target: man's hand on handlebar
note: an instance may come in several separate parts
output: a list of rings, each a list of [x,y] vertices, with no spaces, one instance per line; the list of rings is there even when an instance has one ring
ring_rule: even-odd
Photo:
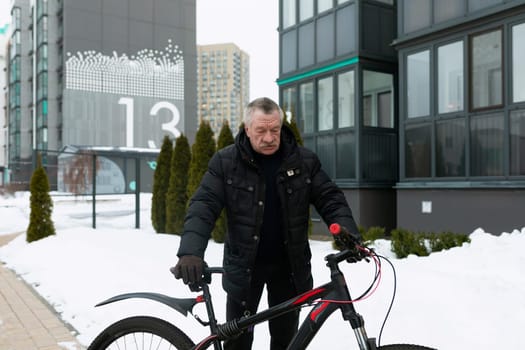
[[[170,268],[170,270],[174,275],[176,279],[182,279],[185,284],[187,284],[192,291],[199,291],[203,276],[204,269],[206,265],[203,259],[197,256],[191,255],[185,255],[180,257],[178,262],[175,267]]]
[[[362,242],[354,236],[344,227],[336,223],[330,225],[329,229],[334,239],[335,243],[338,248],[342,250],[346,249],[352,252],[352,256],[346,259],[351,263],[357,262],[363,259],[368,261],[369,251],[365,248],[363,246]]]

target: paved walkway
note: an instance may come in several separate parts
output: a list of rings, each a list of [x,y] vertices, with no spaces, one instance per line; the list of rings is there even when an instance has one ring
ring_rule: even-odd
[[[73,336],[74,330],[63,322],[49,304],[44,300],[25,282],[16,276],[14,272],[8,269],[0,261],[0,350],[80,350],[84,349]],[[17,235],[0,236],[0,246],[7,243]]]

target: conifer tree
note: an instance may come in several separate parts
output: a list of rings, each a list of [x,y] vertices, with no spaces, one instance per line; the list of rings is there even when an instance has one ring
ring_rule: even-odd
[[[214,229],[212,233],[212,237],[215,242],[220,243],[224,242],[227,230],[226,212],[223,210],[216,223]],[[229,125],[227,119],[223,124],[221,129],[219,135],[217,143],[217,151],[225,147],[234,143],[234,138]]]
[[[284,123],[291,129],[293,133],[297,143],[302,146],[304,145],[303,140],[302,138],[296,122],[296,118],[293,109],[292,110],[291,115],[291,119],[289,122],[286,117]]]
[[[196,134],[195,141],[192,147],[191,155],[192,154],[189,171],[187,193],[189,200],[191,198],[197,189],[203,176],[207,169],[209,161],[215,152],[215,141],[213,137],[214,135],[209,123],[209,122],[203,120],[200,124]]]
[[[153,183],[151,213],[152,226],[157,233],[161,233],[166,232],[166,194],[168,189],[169,181],[170,165],[172,156],[173,144],[170,138],[166,135],[164,137],[160,152],[157,158],[156,166],[154,174]]]
[[[190,146],[187,138],[182,134],[176,139],[174,151],[172,155],[171,164],[170,176],[166,202],[166,233],[182,234],[182,233],[188,198],[186,192],[188,181],[188,175],[191,158]]]
[[[41,156],[42,155],[38,154],[37,161],[37,167],[33,173],[30,182],[30,220],[26,235],[26,242],[32,242],[55,234],[55,228],[52,219],[53,202],[49,193],[50,187],[46,172],[42,165]]]

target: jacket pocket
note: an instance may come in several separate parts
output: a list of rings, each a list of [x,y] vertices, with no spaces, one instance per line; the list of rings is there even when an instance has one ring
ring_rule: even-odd
[[[308,211],[310,199],[311,185],[311,179],[306,176],[301,176],[290,179],[283,184],[286,198],[289,206],[293,208],[291,213],[295,212],[301,215],[305,215]]]
[[[252,210],[255,204],[256,190],[255,184],[243,178],[235,177],[230,177],[226,179],[227,200],[230,201],[227,205],[235,215],[252,215]]]

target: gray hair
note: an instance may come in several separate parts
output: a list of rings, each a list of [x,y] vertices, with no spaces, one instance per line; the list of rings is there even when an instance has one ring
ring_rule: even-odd
[[[250,102],[245,109],[243,121],[246,127],[247,126],[251,125],[253,113],[257,110],[262,110],[265,114],[269,114],[277,110],[279,111],[280,120],[281,126],[284,119],[284,114],[282,110],[276,102],[269,98],[265,97],[260,97]]]

